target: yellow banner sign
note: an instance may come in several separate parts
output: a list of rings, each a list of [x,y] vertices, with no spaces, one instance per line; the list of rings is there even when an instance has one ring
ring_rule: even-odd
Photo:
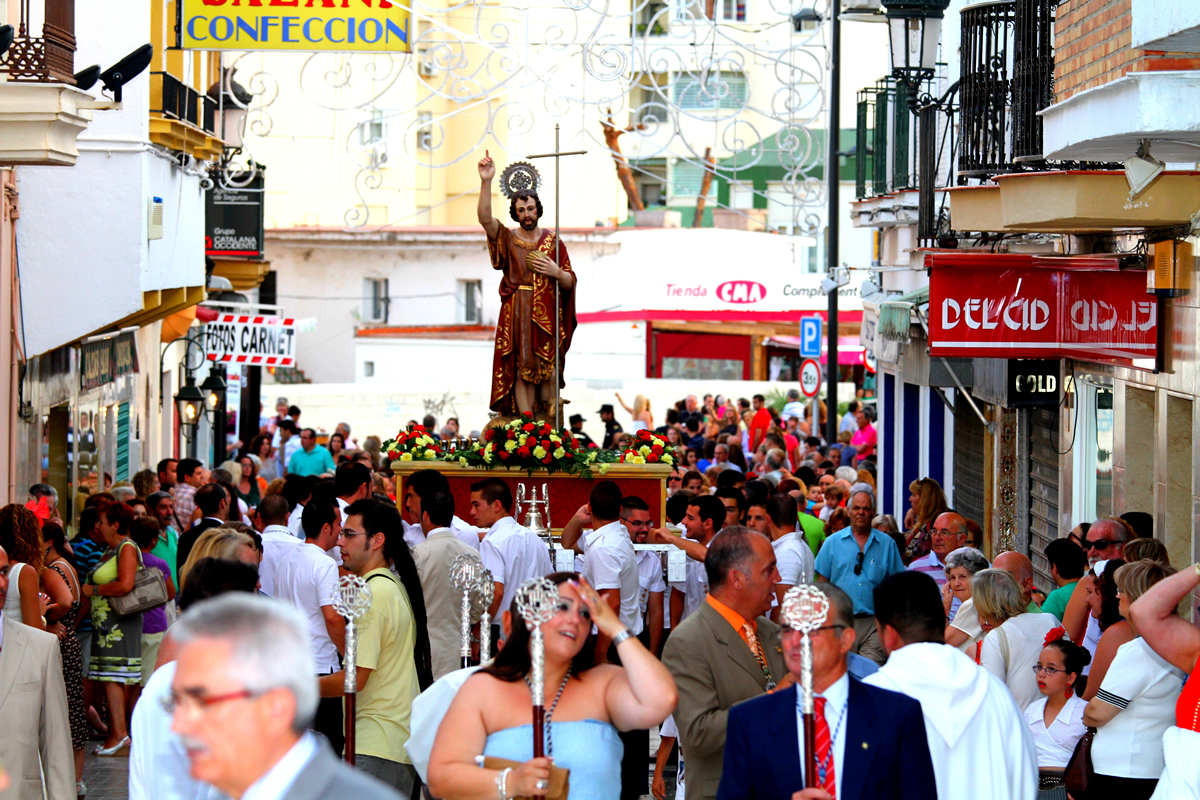
[[[387,0],[183,0],[183,48],[192,50],[383,52],[410,53],[411,12],[406,0],[401,4]]]

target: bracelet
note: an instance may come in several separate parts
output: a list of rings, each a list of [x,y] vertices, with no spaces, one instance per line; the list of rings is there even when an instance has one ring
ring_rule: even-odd
[[[629,639],[634,638],[634,635],[628,627],[626,627],[612,638],[611,642],[614,647]]]
[[[513,768],[509,767],[499,772],[495,779],[499,800],[508,800],[508,796],[506,784],[508,776],[513,772]]]

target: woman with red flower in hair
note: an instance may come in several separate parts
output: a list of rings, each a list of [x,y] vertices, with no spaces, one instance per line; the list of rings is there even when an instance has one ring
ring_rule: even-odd
[[[1068,640],[1064,629],[1059,626],[1046,635],[1044,646],[1033,669],[1036,684],[1043,698],[1032,703],[1025,709],[1024,716],[1036,746],[1039,770],[1039,800],[1066,800],[1067,796],[1063,781],[1065,768],[1079,740],[1085,732],[1083,715],[1086,704],[1079,692],[1087,682],[1081,672],[1091,659],[1088,651]]]

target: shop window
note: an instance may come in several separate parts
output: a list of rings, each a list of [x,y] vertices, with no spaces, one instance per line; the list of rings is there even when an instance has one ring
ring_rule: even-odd
[[[1078,426],[1074,433],[1077,440],[1074,481],[1074,523],[1093,520],[1113,513],[1112,485],[1113,417],[1113,393],[1111,388],[1076,379],[1073,399],[1078,405]]]

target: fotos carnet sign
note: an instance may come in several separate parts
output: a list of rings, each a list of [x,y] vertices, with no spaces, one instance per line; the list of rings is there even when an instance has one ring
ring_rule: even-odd
[[[210,360],[257,366],[282,367],[291,367],[295,365],[295,343],[296,327],[294,319],[269,316],[259,316],[224,313],[204,328],[203,343]]]
[[[385,0],[181,0],[183,7],[182,22],[183,48],[193,50],[378,52],[411,53],[410,33],[411,15],[410,3]]]

